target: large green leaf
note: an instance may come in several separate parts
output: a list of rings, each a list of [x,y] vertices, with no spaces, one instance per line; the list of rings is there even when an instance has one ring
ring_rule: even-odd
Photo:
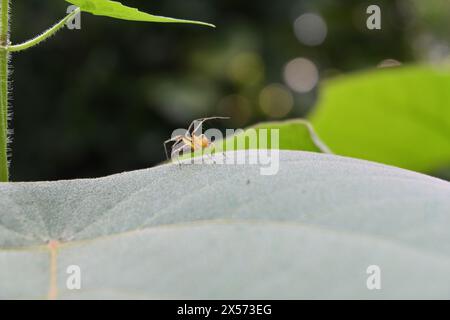
[[[430,172],[450,164],[450,71],[444,66],[437,67],[423,66],[413,66],[398,68],[367,72],[353,75],[339,77],[326,83],[323,87],[320,100],[311,118],[313,125],[323,140],[335,153],[390,164],[417,171]]]
[[[214,25],[198,21],[178,19],[154,15],[142,12],[137,9],[123,5],[120,2],[108,0],[65,0],[68,2],[80,7],[81,10],[96,15],[105,16],[120,19],[138,21],[168,23],[190,23],[204,25],[214,27]]]
[[[450,260],[450,183],[401,169],[359,160],[317,153],[281,151],[280,172],[274,176],[261,176],[258,165],[169,165],[97,179],[50,182],[0,183],[0,298],[44,298],[48,295],[59,298],[384,298],[450,298],[450,285],[447,280]],[[368,265],[377,265],[381,268],[382,290],[369,291],[366,287]],[[82,289],[70,291],[66,287],[68,265],[78,265],[81,269]],[[228,159],[235,155],[229,152]]]

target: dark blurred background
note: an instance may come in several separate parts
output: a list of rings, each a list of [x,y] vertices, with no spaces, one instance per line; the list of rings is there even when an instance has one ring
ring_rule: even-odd
[[[418,61],[440,60],[449,55],[450,0],[406,0],[366,1],[306,0],[249,1],[239,0],[127,0],[121,2],[154,14],[211,22],[217,25],[216,29],[192,25],[140,23],[82,14],[81,30],[64,30],[40,46],[13,56],[13,134],[11,175],[13,181],[50,180],[101,176],[131,170],[150,167],[165,159],[162,143],[176,128],[185,127],[195,118],[214,115],[229,115],[233,119],[225,125],[234,128],[241,128],[263,120],[282,119],[305,116],[314,104],[317,94],[317,82],[340,73]],[[64,16],[69,4],[64,1],[12,0],[12,41],[16,43],[26,40],[41,32]],[[371,3],[381,6],[383,26],[381,31],[369,32],[366,27],[366,9]],[[214,123],[218,128],[225,123]]]

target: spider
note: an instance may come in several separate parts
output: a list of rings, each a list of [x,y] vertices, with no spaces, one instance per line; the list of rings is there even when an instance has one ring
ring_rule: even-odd
[[[207,138],[204,134],[195,134],[205,121],[217,119],[229,119],[229,117],[210,117],[206,118],[197,119],[192,122],[184,135],[178,135],[172,138],[165,141],[164,146],[167,159],[169,159],[167,144],[173,142],[171,150],[171,154],[170,158],[172,158],[174,154],[177,154],[181,151],[186,151],[193,152],[197,150],[207,148],[215,145],[214,143]]]

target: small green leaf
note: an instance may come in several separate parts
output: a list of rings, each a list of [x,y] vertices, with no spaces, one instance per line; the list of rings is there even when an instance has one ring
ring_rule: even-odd
[[[82,11],[91,13],[91,14],[110,17],[118,19],[149,22],[170,23],[189,23],[215,27],[214,25],[207,23],[198,21],[179,19],[154,15],[142,12],[137,9],[123,5],[120,2],[107,0],[65,0],[68,2],[80,7]]]
[[[339,77],[325,83],[318,105],[311,117],[312,124],[326,144],[337,154],[370,160],[428,173],[450,164],[450,71],[444,65],[439,68],[424,66],[410,66],[362,73]]]

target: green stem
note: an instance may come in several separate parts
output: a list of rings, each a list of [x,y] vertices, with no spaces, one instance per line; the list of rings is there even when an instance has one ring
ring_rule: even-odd
[[[14,45],[10,45],[12,46],[7,45],[3,49],[9,52],[15,52],[22,51],[37,45],[53,35],[58,31],[64,27],[66,23],[80,12],[80,8],[73,11],[56,24],[44,32],[40,35],[32,39],[20,44]]]
[[[7,153],[8,141],[8,75],[9,71],[8,67],[9,59],[9,53],[5,50],[0,50],[0,182],[7,182],[9,178],[8,157]],[[0,37],[0,45],[4,47],[9,45],[9,0],[1,0]]]
[[[9,179],[8,156],[7,152],[8,148],[8,87],[9,65],[9,58],[10,52],[15,52],[22,51],[37,45],[53,35],[58,31],[63,28],[68,21],[81,12],[79,8],[73,11],[52,27],[47,30],[40,35],[23,43],[15,45],[10,45],[9,36],[9,0],[1,0],[0,33],[0,182],[7,182]]]

